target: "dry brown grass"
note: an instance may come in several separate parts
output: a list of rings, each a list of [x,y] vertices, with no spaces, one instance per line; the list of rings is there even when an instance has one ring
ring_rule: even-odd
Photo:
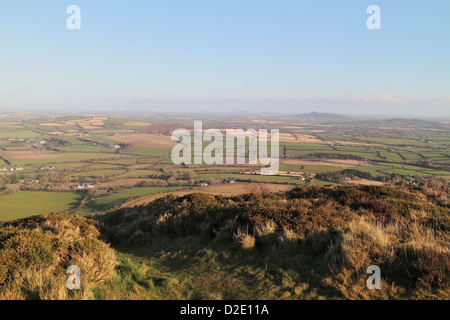
[[[281,133],[279,135],[279,141],[291,142],[306,143],[322,144],[325,143],[324,141],[316,138],[315,136],[302,134]]]
[[[263,223],[258,224],[258,225],[256,228],[256,233],[258,237],[265,237],[271,235],[275,233],[277,227],[276,223],[272,220],[268,220]]]
[[[345,180],[345,183],[348,184],[362,185],[377,186],[382,186],[386,183],[379,181],[364,179],[355,179],[353,180]]]
[[[171,141],[171,137],[167,135],[145,134],[132,134],[130,135],[117,135],[106,137],[107,138],[118,141],[128,144],[132,145],[136,148],[172,148],[178,143]]]
[[[247,250],[254,248],[255,244],[255,237],[249,234],[248,230],[244,230],[242,229],[240,227],[234,235],[234,239],[235,241],[242,249]]]
[[[40,125],[45,126],[51,126],[62,127],[69,126],[68,124],[64,123],[40,123]]]
[[[52,158],[56,158],[61,157],[61,154],[50,154],[44,153],[37,151],[0,151],[0,157],[2,157],[6,159],[16,160],[23,159],[39,159]]]
[[[407,288],[424,289],[429,289],[438,284],[444,288],[449,288],[448,274],[450,265],[449,258],[450,251],[449,242],[449,236],[442,232],[438,233],[430,229],[426,229],[418,223],[405,224],[396,222],[385,224],[379,222],[369,221],[365,218],[361,217],[349,223],[349,229],[344,235],[344,240],[342,246],[345,257],[345,267],[347,271],[351,270],[363,272],[368,265],[379,265],[384,273],[383,280],[387,278],[397,278],[397,283],[391,286],[394,290],[396,284]],[[351,282],[350,278],[356,274],[348,274],[347,282]],[[384,280],[381,286],[390,286]],[[364,292],[364,290],[353,290],[353,292]],[[351,288],[346,288],[348,292],[352,291]],[[357,298],[354,294],[351,298]],[[356,283],[355,286],[361,285]]]

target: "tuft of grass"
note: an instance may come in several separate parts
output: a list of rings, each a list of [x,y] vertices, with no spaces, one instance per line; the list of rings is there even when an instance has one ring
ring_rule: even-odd
[[[254,248],[255,244],[255,237],[249,234],[248,231],[249,230],[243,231],[240,227],[234,235],[234,239],[237,243],[242,249],[247,250]]]

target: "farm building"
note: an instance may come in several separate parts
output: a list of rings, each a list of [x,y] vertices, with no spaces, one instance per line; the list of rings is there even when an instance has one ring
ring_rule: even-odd
[[[198,183],[198,186],[202,187],[203,186],[208,186],[208,183],[204,182],[200,182],[202,183]]]

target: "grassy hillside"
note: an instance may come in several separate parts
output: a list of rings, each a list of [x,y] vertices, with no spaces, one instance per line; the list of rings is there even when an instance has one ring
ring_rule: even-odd
[[[60,216],[51,215],[31,218],[8,223],[0,227],[0,297],[43,298],[134,299],[424,299],[450,299],[449,218],[448,187],[434,187],[317,186],[313,187],[300,187],[284,193],[251,194],[229,197],[200,194],[191,194],[181,197],[168,196],[154,201],[145,206],[121,209],[107,214],[86,217]],[[63,270],[70,264],[78,264],[88,284],[84,290],[75,294],[64,290],[63,283],[67,276]],[[373,291],[366,288],[366,268],[371,265],[379,265],[382,275],[382,289]],[[52,281],[36,281],[41,274],[45,277],[52,276]],[[100,280],[95,275],[100,271],[105,275]],[[91,261],[97,261],[95,268]]]

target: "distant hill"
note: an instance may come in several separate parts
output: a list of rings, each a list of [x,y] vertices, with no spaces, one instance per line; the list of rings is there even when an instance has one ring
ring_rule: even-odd
[[[348,119],[349,117],[345,115],[330,113],[310,112],[311,113],[300,114],[296,115],[296,117],[307,120],[318,121],[326,121],[339,120]]]
[[[178,124],[152,124],[140,130],[139,131],[139,132],[144,133],[153,133],[166,132],[170,132],[170,133],[180,128],[182,128],[188,130],[193,130],[193,126],[185,126]]]

